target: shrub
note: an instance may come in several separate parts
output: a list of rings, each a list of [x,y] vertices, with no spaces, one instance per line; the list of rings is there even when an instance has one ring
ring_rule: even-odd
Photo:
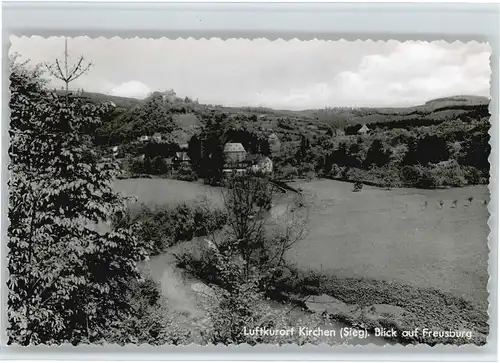
[[[189,181],[194,181],[198,180],[198,176],[191,166],[187,165],[182,165],[178,170],[176,174],[178,180]]]
[[[333,164],[329,173],[328,176],[332,178],[339,178],[343,175],[342,174],[344,168],[337,166],[339,165]]]
[[[363,186],[363,184],[361,180],[357,180],[354,182],[354,186],[353,190],[354,192],[358,192],[362,190]]]
[[[382,166],[388,163],[390,156],[388,151],[384,149],[384,146],[381,140],[375,139],[372,143],[363,162],[363,167],[368,168],[373,165],[378,166]]]
[[[388,167],[381,169],[381,182],[383,186],[390,189],[390,188],[401,187],[402,185],[401,177],[399,171],[400,170],[396,167],[392,167],[388,166]]]
[[[411,166],[404,166],[401,171],[401,178],[405,186],[411,187],[415,187],[425,189],[435,189],[438,185],[436,179],[429,170],[428,168],[417,165]]]
[[[401,170],[401,178],[405,186],[411,186],[416,185],[419,178],[420,174],[417,168],[413,166],[403,166]]]
[[[166,344],[175,345],[181,345],[193,343],[192,331],[180,326],[180,314],[173,311],[168,307],[167,302],[161,294],[159,284],[149,278],[147,278],[141,282],[133,281],[129,282],[131,287],[129,292],[124,299],[132,307],[131,312],[127,319],[117,321],[105,332],[106,338],[106,343],[123,345],[130,344],[141,344],[162,345]]]
[[[363,180],[367,177],[368,173],[368,171],[362,169],[354,168],[348,168],[346,169],[345,170],[345,176],[346,180],[350,181]]]
[[[400,165],[403,161],[404,157],[408,150],[408,146],[405,144],[396,144],[398,145],[394,145],[391,149],[391,163],[395,164],[396,165]]]
[[[298,169],[291,165],[287,164],[279,168],[278,174],[279,178],[292,180],[296,178],[298,175]]]
[[[465,173],[459,164],[454,160],[439,163],[431,166],[430,172],[435,180],[437,185],[442,186],[460,187],[468,184],[465,177]]]
[[[299,166],[299,175],[308,178],[314,178],[315,174],[315,166],[313,163],[309,162],[302,162]]]
[[[168,248],[180,241],[187,241],[196,237],[208,235],[223,227],[227,220],[227,216],[221,209],[215,209],[203,202],[198,202],[193,205],[184,203],[177,206],[158,210],[153,210],[144,207],[140,212],[134,215],[128,213],[115,222],[116,225],[138,225],[137,232],[140,238],[145,241],[151,241],[152,245],[150,254],[158,254],[163,252]]]
[[[160,175],[165,174],[168,172],[168,167],[164,158],[160,156],[157,156],[153,159],[152,164],[152,173],[156,175]]]
[[[435,189],[438,185],[438,184],[435,177],[433,176],[431,172],[426,169],[422,169],[418,180],[415,186],[418,188],[427,189]]]
[[[313,171],[308,171],[308,172],[303,174],[304,178],[308,181],[311,181],[312,180],[316,177],[316,173]]]
[[[143,174],[148,172],[146,171],[145,170],[144,163],[141,159],[137,158],[132,158],[134,159],[129,159],[127,165],[128,163],[128,168],[131,174]]]
[[[468,185],[475,185],[484,183],[488,182],[481,176],[481,171],[476,168],[472,166],[462,166],[463,174],[466,181]]]

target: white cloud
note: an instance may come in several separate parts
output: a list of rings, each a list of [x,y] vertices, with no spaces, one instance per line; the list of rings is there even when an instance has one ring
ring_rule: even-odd
[[[297,108],[301,103],[310,107],[319,107],[331,105],[366,106],[391,106],[420,104],[434,98],[464,94],[490,96],[490,70],[489,59],[491,52],[490,47],[484,44],[468,43],[452,46],[444,43],[408,42],[399,44],[393,51],[386,54],[371,54],[363,56],[354,70],[343,71],[325,82],[307,84],[302,87],[283,92],[270,91],[258,94],[259,104],[272,106],[277,104],[282,108]]]
[[[151,90],[148,86],[143,83],[139,81],[128,81],[121,84],[112,88],[110,92],[113,96],[129,97],[143,99],[150,94]]]
[[[357,103],[360,99],[367,103],[378,104],[411,104],[424,102],[432,98],[460,94],[477,94],[489,97],[489,79],[490,71],[488,50],[477,53],[468,54],[467,43],[457,48],[451,48],[441,47],[435,43],[421,43],[401,43],[393,52],[386,56],[365,56],[356,72],[343,72],[333,80],[332,87],[345,101]]]

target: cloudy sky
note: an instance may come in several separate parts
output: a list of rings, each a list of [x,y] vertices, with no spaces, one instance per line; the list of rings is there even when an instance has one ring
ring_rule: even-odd
[[[229,40],[212,39],[206,40],[184,39],[175,40],[161,39],[80,38],[68,38],[69,60],[74,59],[81,55],[95,63],[91,71],[72,84],[72,88],[121,96],[144,98],[150,91],[174,89],[178,96],[188,96],[205,103],[239,106],[265,106],[283,109],[303,109],[330,106],[400,106],[420,104],[434,98],[461,94],[489,96],[491,47],[475,42],[463,43],[427,42],[317,41],[281,41],[233,39]],[[62,59],[64,51],[64,38],[12,37],[10,50],[35,63],[52,61],[56,58]],[[63,84],[56,80],[51,84],[59,89]]]

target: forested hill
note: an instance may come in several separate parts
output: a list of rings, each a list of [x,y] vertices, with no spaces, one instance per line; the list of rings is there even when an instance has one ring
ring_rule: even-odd
[[[300,111],[278,110],[261,107],[227,107],[219,105],[205,105],[188,98],[181,98],[171,95],[166,99],[164,93],[156,92],[144,100],[84,92],[84,96],[95,102],[112,101],[117,107],[105,124],[101,131],[101,139],[104,144],[114,144],[135,139],[142,135],[151,135],[157,132],[164,134],[177,130],[186,130],[190,136],[198,128],[218,115],[231,121],[234,127],[257,129],[264,131],[272,129],[278,132],[315,133],[320,134],[329,133],[333,129],[343,129],[349,134],[355,134],[362,124],[368,124],[372,130],[379,129],[406,128],[435,125],[447,121],[460,119],[465,122],[489,116],[488,106],[489,101],[486,97],[470,96],[458,96],[436,99],[417,106],[394,108],[361,108],[339,107]]]
[[[137,99],[138,98],[125,97],[103,94],[104,93],[86,92],[86,91],[82,94],[93,102],[98,103],[109,102],[113,102],[117,106],[123,108],[130,108],[135,106],[139,106],[145,103],[145,100]],[[61,90],[56,90],[56,93],[61,94],[65,94],[65,91]]]
[[[425,104],[408,107],[362,107],[358,108],[348,107],[331,107],[298,111],[286,110],[279,110],[263,107],[230,107],[218,105],[204,105],[187,98],[177,98],[171,103],[173,107],[173,113],[201,113],[209,111],[219,111],[228,115],[235,114],[249,116],[255,115],[264,118],[287,118],[300,119],[310,122],[315,122],[346,126],[351,125],[410,120],[417,118],[423,118],[431,120],[448,119],[455,117],[461,117],[475,113],[479,113],[484,116],[488,114],[489,99],[481,96],[465,95],[460,95],[429,100]],[[134,98],[114,96],[100,93],[85,92],[84,95],[92,101],[99,102],[111,101],[119,108],[126,110],[142,106],[147,103],[148,99],[142,100]]]

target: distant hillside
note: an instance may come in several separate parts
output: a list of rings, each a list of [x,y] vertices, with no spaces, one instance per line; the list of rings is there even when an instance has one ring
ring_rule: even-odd
[[[88,92],[83,92],[83,96],[87,97],[93,102],[99,103],[109,101],[113,102],[117,106],[123,108],[129,108],[143,104],[145,100],[140,100],[135,98],[123,97],[104,94],[100,93]],[[56,90],[56,93],[61,94],[65,94],[65,90]]]
[[[434,118],[439,117],[456,117],[465,112],[481,109],[487,109],[490,100],[486,97],[469,95],[459,95],[429,100],[425,104],[408,107],[362,107],[358,108],[338,107],[297,111],[287,110],[280,110],[264,107],[235,107],[200,105],[204,110],[215,110],[229,114],[240,114],[248,117],[254,115],[269,118],[284,118],[289,117],[302,119],[307,122],[317,120],[327,122],[344,121],[349,124],[366,123],[372,123],[384,121],[394,121],[400,118],[407,118],[412,116],[425,117],[432,113]],[[98,102],[111,101],[120,107],[125,108],[142,105],[146,101],[133,98],[113,96],[99,93],[85,92],[84,95],[94,101]],[[181,125],[191,126],[198,123],[193,117],[185,116],[179,119]]]
[[[481,96],[465,95],[460,95],[458,96],[454,96],[436,99],[426,102],[426,105],[433,104],[437,104],[442,106],[450,104],[485,104],[489,103],[489,98]]]
[[[440,98],[428,101],[424,104],[410,107],[392,108],[376,108],[368,109],[383,115],[406,115],[417,114],[424,115],[429,113],[452,109],[469,109],[472,107],[481,107],[489,105],[489,98],[478,96],[451,96],[453,97]]]
[[[461,95],[431,100],[423,104],[409,107],[366,107],[362,108],[338,107],[297,111],[287,110],[278,110],[262,107],[235,107],[201,104],[188,98],[176,98],[164,108],[161,104],[161,92],[144,100],[84,92],[85,96],[96,102],[113,101],[118,107],[112,120],[105,127],[104,138],[115,144],[119,139],[130,140],[135,139],[141,135],[163,132],[171,127],[184,131],[191,135],[198,132],[203,125],[217,114],[224,114],[232,123],[235,128],[243,128],[265,133],[273,130],[291,141],[297,141],[302,134],[315,135],[327,134],[329,130],[341,128],[350,134],[355,134],[362,124],[369,124],[371,129],[409,128],[434,125],[458,119],[467,122],[489,116],[489,99],[485,97]],[[172,116],[172,121],[168,121],[167,113]],[[171,126],[166,125],[173,121]]]

